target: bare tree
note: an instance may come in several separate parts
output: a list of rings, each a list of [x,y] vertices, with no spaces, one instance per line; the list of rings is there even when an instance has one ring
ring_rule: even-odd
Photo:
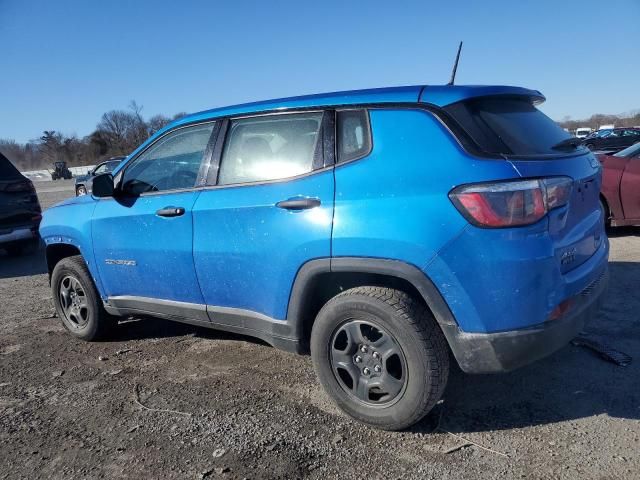
[[[103,114],[94,131],[89,135],[80,139],[73,135],[65,136],[54,130],[45,130],[40,138],[23,144],[10,140],[0,140],[0,149],[20,170],[31,170],[49,167],[55,160],[65,160],[71,165],[87,165],[96,163],[105,157],[122,154],[128,154],[155,133],[166,126],[173,120],[183,117],[186,113],[179,113],[171,117],[160,115],[153,116],[146,122],[143,116],[143,107],[135,101],[131,101],[126,110],[112,110]]]
[[[163,128],[171,122],[171,119],[163,115],[159,114],[152,117],[147,121],[147,124],[149,135],[152,135]]]

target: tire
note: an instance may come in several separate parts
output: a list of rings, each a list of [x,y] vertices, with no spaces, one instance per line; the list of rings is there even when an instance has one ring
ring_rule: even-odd
[[[404,292],[382,287],[357,287],[339,294],[324,305],[314,323],[311,335],[311,354],[318,379],[328,394],[341,410],[356,420],[384,430],[402,430],[414,424],[424,417],[442,397],[447,383],[449,370],[449,349],[441,330],[427,308]]]
[[[79,185],[76,190],[76,195],[78,196],[82,196],[87,194],[86,187],[83,185]]]
[[[106,312],[83,258],[79,256],[73,256],[62,259],[54,268],[51,279],[51,285],[54,303],[58,316],[67,330],[75,337],[88,341],[93,341],[106,338],[117,324],[117,318],[110,315]]]
[[[591,143],[587,143],[586,146],[590,151],[594,151],[596,149],[595,145]]]
[[[599,205],[603,214],[603,220],[605,228],[607,228],[609,224],[609,217],[608,210],[603,200],[601,198],[599,201]]]

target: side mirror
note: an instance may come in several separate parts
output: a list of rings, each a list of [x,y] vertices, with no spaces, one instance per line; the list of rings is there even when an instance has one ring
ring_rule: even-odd
[[[114,194],[114,181],[113,176],[109,173],[103,173],[105,174],[100,174],[94,177],[93,180],[92,192],[94,196],[99,198],[112,197]]]

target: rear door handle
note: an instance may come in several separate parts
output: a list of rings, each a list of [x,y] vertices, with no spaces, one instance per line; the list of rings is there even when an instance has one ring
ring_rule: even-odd
[[[275,204],[279,208],[296,211],[310,209],[317,207],[321,205],[321,201],[317,198],[297,197],[288,199],[279,202]]]
[[[157,210],[156,215],[163,217],[174,217],[181,216],[185,213],[185,209],[182,207],[176,207],[170,206]]]

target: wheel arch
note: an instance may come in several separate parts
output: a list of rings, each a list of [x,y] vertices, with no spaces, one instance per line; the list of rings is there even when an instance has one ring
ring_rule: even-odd
[[[287,313],[287,321],[292,329],[293,336],[299,339],[302,352],[308,353],[310,333],[317,314],[326,302],[342,291],[359,286],[381,286],[401,290],[422,301],[431,312],[439,325],[457,326],[454,316],[433,282],[417,267],[402,261],[372,258],[350,257],[340,257],[331,259],[319,259],[308,262],[298,271],[291,293]]]
[[[46,259],[49,277],[50,279],[54,268],[62,259],[77,255],[82,256],[80,249],[74,245],[66,243],[53,243],[46,246]]]

